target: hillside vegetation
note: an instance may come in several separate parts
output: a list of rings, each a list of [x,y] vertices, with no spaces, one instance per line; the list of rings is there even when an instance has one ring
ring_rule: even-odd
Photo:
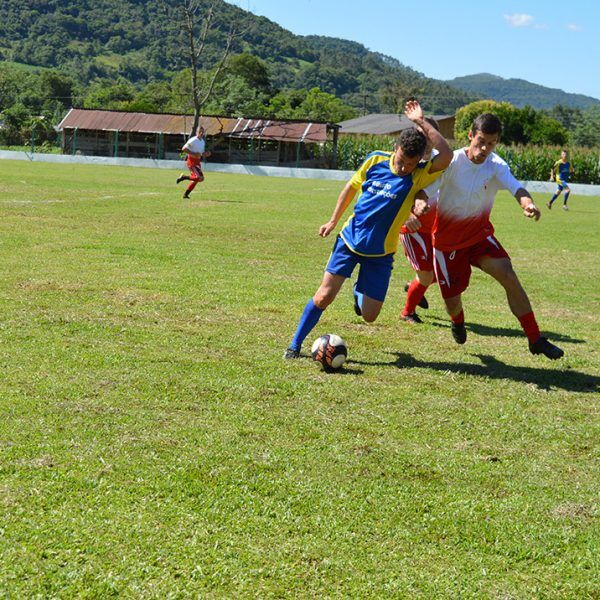
[[[0,57],[7,61],[59,69],[85,85],[100,78],[114,80],[122,79],[138,86],[155,81],[166,81],[187,66],[182,49],[185,45],[180,25],[162,1],[106,0],[95,2],[88,0],[39,0],[34,3],[24,3],[17,0],[4,0],[0,5]],[[222,1],[199,0],[204,7],[215,3],[217,18],[202,58],[202,69],[211,69],[218,57],[230,24],[235,22],[239,35],[234,46],[234,53],[246,52],[265,61],[274,87],[278,89],[307,90],[315,87],[337,96],[353,107],[375,112],[395,110],[398,93],[418,93],[429,111],[437,113],[450,113],[473,98],[468,94],[439,81],[429,79],[392,58],[372,52],[356,42],[316,36],[297,36],[270,21]]]
[[[558,105],[584,110],[594,106],[600,106],[600,100],[581,94],[568,93],[560,89],[546,87],[521,79],[512,78],[508,79],[487,73],[478,74],[455,78],[445,82],[468,93],[501,102],[506,101],[518,107],[530,106],[537,109],[550,109]]]

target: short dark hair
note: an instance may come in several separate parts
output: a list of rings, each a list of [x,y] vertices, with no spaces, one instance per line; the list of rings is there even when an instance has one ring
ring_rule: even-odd
[[[427,138],[423,133],[414,128],[410,128],[402,131],[396,140],[396,147],[400,147],[403,153],[408,157],[415,157],[417,156],[422,157],[425,151],[427,144]]]
[[[502,123],[496,115],[489,113],[484,113],[475,118],[472,124],[471,129],[472,133],[479,131],[485,134],[491,135],[496,134],[501,135],[502,131]]]

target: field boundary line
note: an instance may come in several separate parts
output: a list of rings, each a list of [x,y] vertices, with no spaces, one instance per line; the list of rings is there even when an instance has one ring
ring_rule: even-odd
[[[151,168],[186,170],[185,162],[181,160],[163,160],[136,158],[123,158],[77,155],[50,154],[0,150],[0,160],[20,160],[32,162],[39,162],[65,164],[78,164]],[[348,181],[355,171],[279,167],[237,164],[203,163],[204,172],[211,172],[262,176],[341,181]],[[546,193],[553,193],[556,189],[556,183],[552,182],[530,181],[522,181],[523,186],[531,192]],[[569,186],[574,195],[600,196],[600,185],[580,184],[574,183]]]

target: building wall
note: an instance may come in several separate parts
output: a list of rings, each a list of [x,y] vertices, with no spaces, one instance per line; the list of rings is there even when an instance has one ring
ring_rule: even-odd
[[[66,129],[62,131],[61,144],[62,154],[73,155],[139,158],[177,160],[181,159],[181,149],[188,136],[166,134]],[[286,166],[312,168],[323,168],[327,166],[327,160],[315,151],[317,145],[294,142],[285,142],[273,140],[239,139],[224,136],[216,137],[208,138],[208,148],[212,153],[210,162],[236,164],[255,164],[275,166]]]

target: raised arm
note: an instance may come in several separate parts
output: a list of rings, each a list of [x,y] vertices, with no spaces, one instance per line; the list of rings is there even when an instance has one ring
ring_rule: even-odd
[[[418,101],[412,100],[405,103],[405,115],[414,123],[419,126],[431,141],[434,147],[438,150],[438,154],[433,158],[429,172],[432,173],[445,170],[451,162],[453,155],[452,151],[444,137],[432,126],[425,120],[423,111]]]
[[[336,226],[338,223],[342,215],[352,201],[357,191],[349,181],[342,190],[339,196],[330,220],[319,228],[319,235],[322,237],[327,237]]]

